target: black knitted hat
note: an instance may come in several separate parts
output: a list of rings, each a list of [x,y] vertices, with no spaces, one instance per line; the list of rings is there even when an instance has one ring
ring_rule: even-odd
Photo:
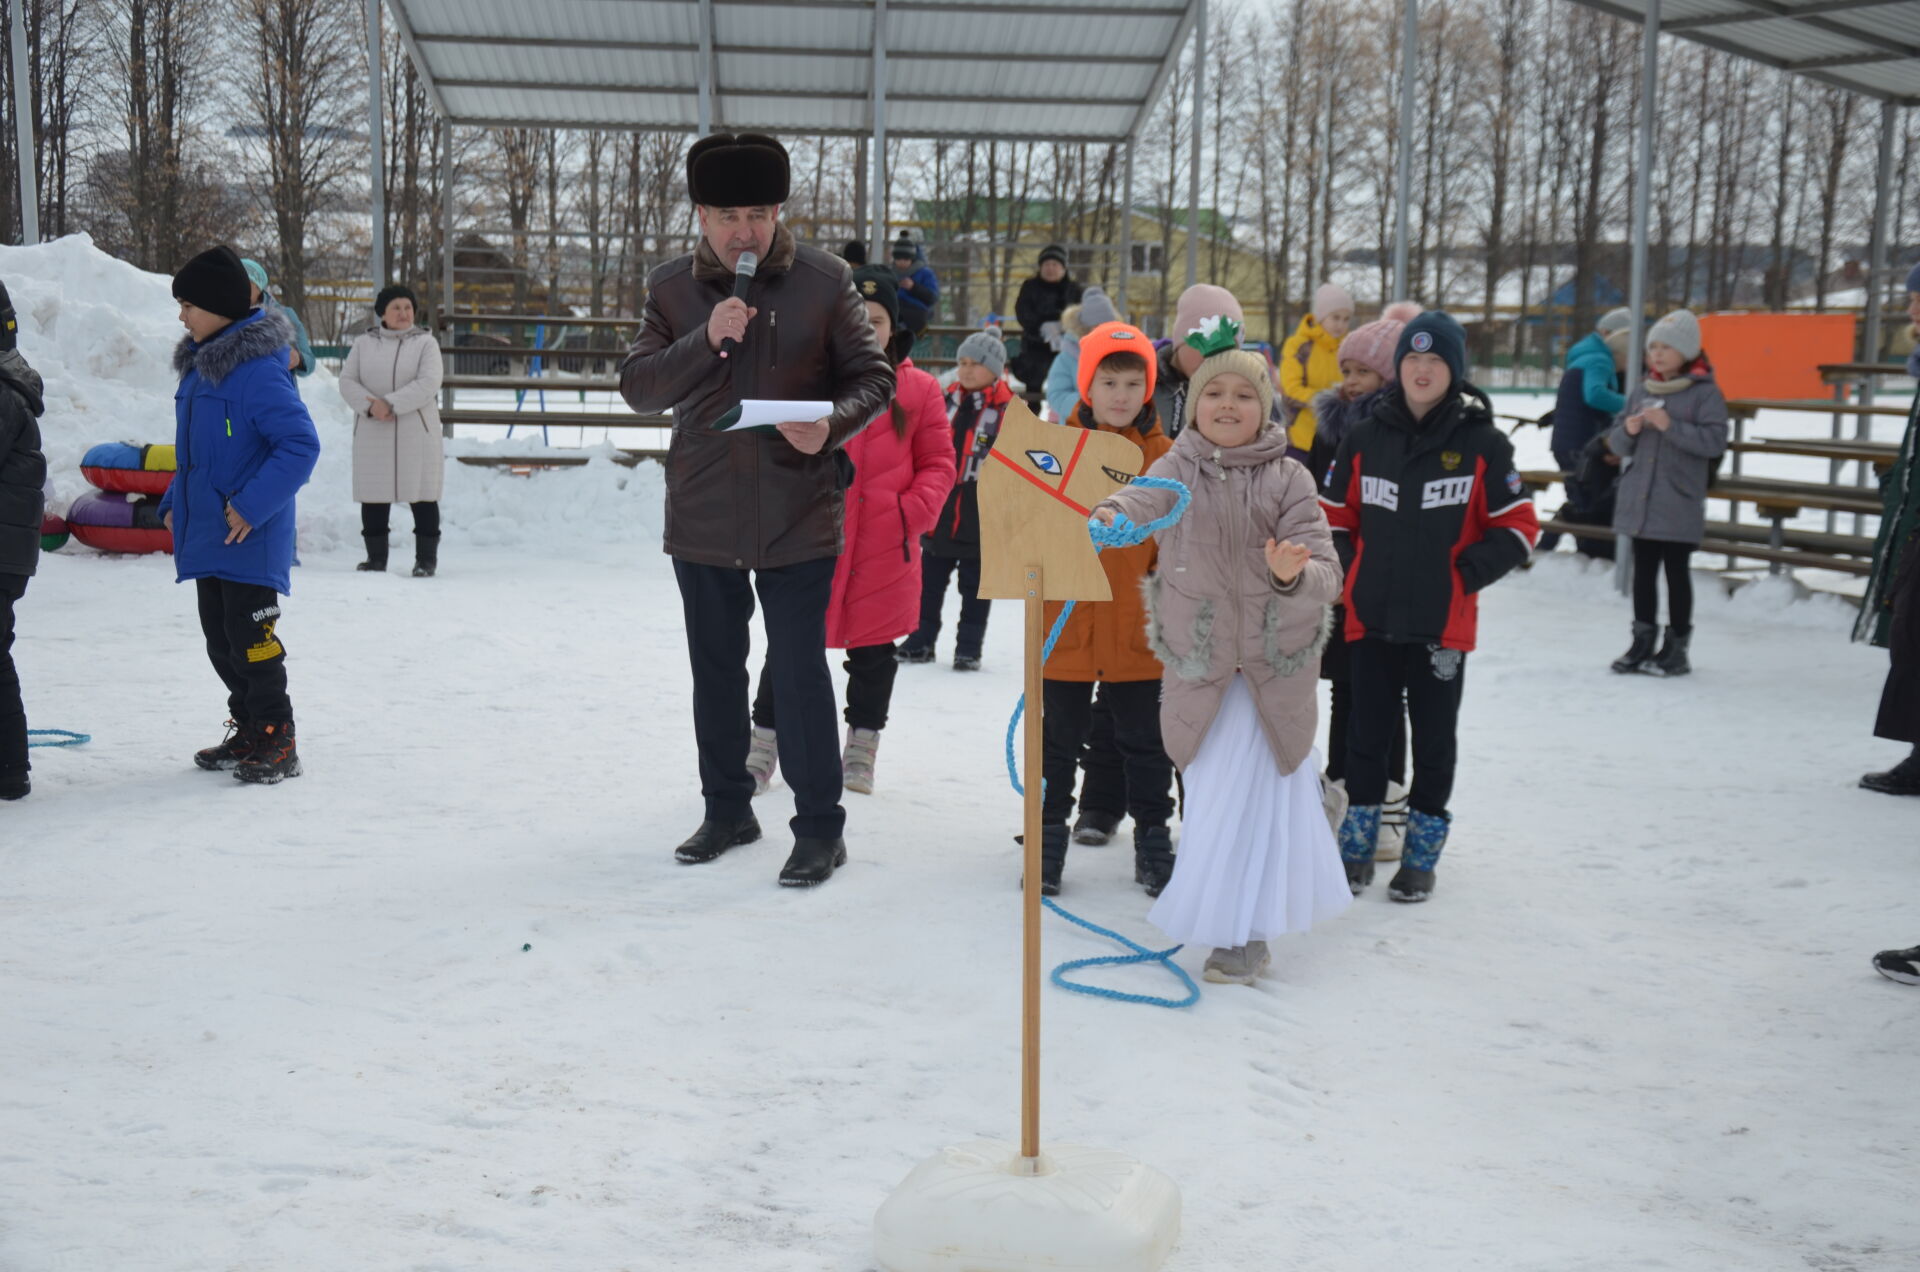
[[[861,300],[880,303],[888,313],[890,319],[895,328],[899,328],[899,311],[897,278],[892,270],[884,266],[864,266],[852,272],[852,278],[854,287]]]
[[[207,250],[186,263],[173,278],[172,295],[208,312],[236,321],[247,317],[252,309],[250,281],[239,256],[230,246],[222,244]]]
[[[719,133],[701,139],[688,150],[687,175],[690,198],[694,204],[710,207],[750,207],[782,205],[787,199],[790,187],[789,155],[774,137],[752,133],[735,134]]]

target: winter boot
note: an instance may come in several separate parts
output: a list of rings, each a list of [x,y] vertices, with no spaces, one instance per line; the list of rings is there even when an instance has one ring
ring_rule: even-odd
[[[1920,795],[1920,746],[1916,746],[1912,754],[1891,769],[1883,772],[1869,773],[1861,778],[1859,784],[1862,788],[1892,795]]]
[[[1158,898],[1173,875],[1175,861],[1168,826],[1141,826],[1136,823],[1134,831],[1135,865],[1135,882],[1141,884],[1150,897]]]
[[[802,838],[797,838],[792,853],[779,874],[779,884],[784,887],[813,887],[828,881],[836,869],[847,862],[847,853],[843,838]]]
[[[1406,787],[1390,781],[1386,804],[1382,807],[1381,826],[1374,857],[1378,861],[1397,861],[1401,858],[1408,825],[1409,809],[1409,794]]]
[[[1357,896],[1373,881],[1375,856],[1383,808],[1378,805],[1367,806],[1350,806],[1338,834],[1339,846],[1351,892]]]
[[[978,671],[981,667],[981,657],[977,654],[956,653],[953,663],[953,670],[964,672]]]
[[[1690,674],[1689,651],[1691,628],[1667,627],[1662,647],[1651,663],[1641,669],[1647,673],[1665,677],[1675,677]]]
[[[762,832],[756,818],[750,814],[743,819],[732,822],[705,820],[695,832],[675,850],[675,859],[683,864],[701,864],[717,858],[733,847],[750,844],[759,840]]]
[[[294,721],[289,720],[254,724],[242,733],[251,735],[250,754],[233,769],[236,780],[253,784],[276,784],[287,778],[300,776],[303,770],[297,753]]]
[[[1204,965],[1203,978],[1210,983],[1251,985],[1270,964],[1270,957],[1267,945],[1264,941],[1249,941],[1246,945],[1229,949],[1217,948],[1210,953]]]
[[[751,742],[746,764],[749,775],[754,779],[754,796],[764,795],[768,790],[777,765],[777,738],[774,730],[753,725],[751,732]]]
[[[1621,674],[1630,674],[1643,671],[1654,656],[1658,629],[1655,624],[1635,621],[1632,626],[1633,637],[1631,646],[1627,653],[1612,663],[1612,671]]]
[[[1122,819],[1122,815],[1092,810],[1083,809],[1075,823],[1072,834],[1072,842],[1092,846],[1104,846],[1110,842]]]
[[[896,661],[903,664],[925,664],[932,663],[936,656],[935,650],[930,646],[924,647],[914,647],[902,646],[895,654]]]
[[[370,572],[385,572],[388,564],[390,535],[385,534],[362,533],[367,549],[367,559],[356,566],[357,571]]]
[[[23,769],[0,771],[0,801],[12,801],[22,799],[31,792],[29,770]]]
[[[1042,826],[1042,840],[1041,889],[1043,896],[1058,896],[1061,892],[1064,863],[1068,845],[1068,827],[1063,823],[1055,824],[1049,823]]]
[[[253,740],[249,730],[243,723],[230,719],[226,722],[227,736],[220,744],[197,751],[193,758],[195,765],[204,770],[213,771],[233,770],[250,755]]]
[[[855,728],[850,730],[843,755],[843,783],[846,790],[864,794],[873,794],[879,730]]]
[[[1419,903],[1430,899],[1434,885],[1434,870],[1450,832],[1450,814],[1435,815],[1413,810],[1409,814],[1408,828],[1402,864],[1389,884],[1388,893],[1391,900],[1406,903]]]
[[[1873,957],[1873,966],[1885,977],[1903,984],[1920,984],[1920,945],[1910,949],[1882,951]]]
[[[412,577],[434,577],[437,567],[437,552],[441,536],[437,534],[416,536],[416,562],[412,571]]]

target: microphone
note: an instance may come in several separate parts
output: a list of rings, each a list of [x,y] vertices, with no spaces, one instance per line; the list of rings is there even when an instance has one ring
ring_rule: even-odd
[[[737,262],[733,298],[744,299],[757,268],[758,258],[756,253],[748,251],[740,254]],[[723,359],[727,358],[737,346],[737,342],[731,337],[723,339],[720,355]]]

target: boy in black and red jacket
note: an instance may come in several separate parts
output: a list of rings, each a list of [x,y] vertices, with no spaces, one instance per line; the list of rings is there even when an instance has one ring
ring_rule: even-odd
[[[1475,647],[1478,592],[1527,560],[1539,536],[1538,518],[1514,464],[1512,445],[1493,422],[1489,400],[1465,380],[1466,333],[1450,315],[1431,310],[1405,325],[1394,353],[1399,382],[1382,394],[1371,416],[1353,427],[1327,473],[1321,501],[1348,569],[1344,599],[1353,688],[1346,775],[1350,807],[1339,837],[1350,885],[1356,894],[1370,884],[1394,731],[1404,699],[1411,730],[1414,766],[1408,827],[1401,866],[1388,887],[1392,900],[1419,903],[1431,897],[1435,866],[1448,837],[1465,657]]]

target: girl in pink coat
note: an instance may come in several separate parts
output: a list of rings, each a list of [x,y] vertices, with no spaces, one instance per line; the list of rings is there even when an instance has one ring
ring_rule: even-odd
[[[1270,421],[1274,391],[1260,355],[1236,348],[1237,323],[1210,319],[1187,339],[1206,356],[1190,378],[1185,406],[1188,426],[1148,473],[1185,484],[1193,498],[1182,520],[1158,533],[1159,566],[1146,583],[1148,638],[1162,662],[1161,721],[1164,745],[1185,779],[1184,820],[1173,876],[1147,918],[1176,941],[1214,946],[1203,971],[1210,982],[1250,984],[1269,963],[1267,941],[1343,911],[1352,901],[1323,799],[1315,737],[1318,663],[1331,629],[1329,606],[1341,594],[1342,574],[1311,474],[1288,455],[1287,435]],[[1110,523],[1119,512],[1140,526],[1168,512],[1175,499],[1168,489],[1126,487],[1094,508],[1094,518]]]
[[[856,472],[846,496],[845,546],[836,568],[826,621],[827,647],[845,650],[847,743],[843,755],[844,784],[848,791],[872,794],[878,737],[886,724],[897,667],[895,642],[918,627],[921,593],[921,539],[933,529],[956,478],[945,399],[936,380],[902,356],[913,338],[898,326],[898,292],[892,270],[866,266],[853,274],[854,286],[864,300],[878,340],[897,368],[896,394],[889,407],[843,447]],[[778,758],[773,696],[763,664],[755,700],[748,766],[760,794],[769,787]]]

